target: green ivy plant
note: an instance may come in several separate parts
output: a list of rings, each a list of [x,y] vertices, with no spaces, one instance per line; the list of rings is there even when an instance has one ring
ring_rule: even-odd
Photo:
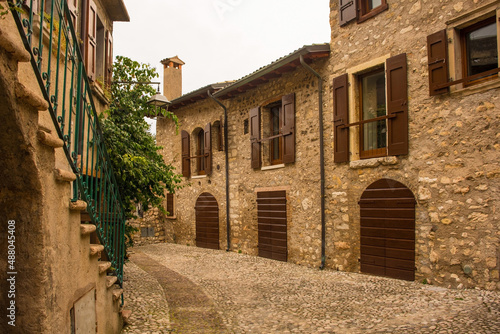
[[[133,218],[137,203],[142,204],[142,208],[146,211],[151,208],[158,208],[162,213],[166,213],[163,205],[167,191],[173,193],[180,188],[181,175],[177,174],[174,167],[165,163],[160,151],[162,147],[156,145],[155,137],[149,132],[149,126],[143,116],[153,113],[152,107],[146,103],[156,92],[150,84],[140,84],[140,82],[149,82],[154,78],[158,76],[155,69],[148,64],[141,64],[126,57],[117,56],[113,66],[113,82],[131,82],[126,84],[111,84],[111,100],[109,109],[100,116],[103,134],[108,149],[108,153],[114,170],[127,218]],[[178,125],[178,120],[174,113],[163,111],[162,115],[171,119]],[[127,231],[127,236],[130,241],[130,234],[135,231],[128,226]]]

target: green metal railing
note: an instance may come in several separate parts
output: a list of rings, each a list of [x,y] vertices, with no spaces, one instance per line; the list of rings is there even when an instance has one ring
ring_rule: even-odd
[[[71,167],[77,178],[73,185],[73,196],[72,201],[83,200],[87,203],[87,212],[92,222],[96,225],[98,237],[121,285],[123,278],[125,217],[118,188],[104,141],[92,95],[91,84],[87,76],[80,47],[80,40],[75,32],[70,11],[65,0],[9,0],[16,23],[26,48],[31,53],[31,63],[44,97],[49,103],[49,111],[58,135],[64,142],[64,152]]]

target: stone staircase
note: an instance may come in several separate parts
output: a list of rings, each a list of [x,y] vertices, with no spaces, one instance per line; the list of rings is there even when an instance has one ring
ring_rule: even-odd
[[[32,134],[34,138],[28,138],[38,162],[39,177],[46,173],[53,174],[53,179],[43,179],[42,184],[48,184],[45,195],[48,202],[53,197],[55,203],[61,198],[66,198],[66,204],[59,205],[63,211],[65,206],[68,212],[46,213],[69,218],[52,234],[53,227],[46,227],[47,235],[43,238],[45,247],[41,252],[52,254],[52,249],[57,250],[69,249],[73,260],[79,262],[70,266],[78,268],[77,272],[66,272],[63,267],[69,263],[57,263],[58,255],[49,256],[45,264],[56,282],[52,284],[66,288],[70,303],[78,300],[78,292],[93,286],[96,290],[96,304],[108,305],[105,317],[112,317],[110,311],[120,317],[123,310],[120,304],[123,290],[117,283],[117,277],[111,275],[111,262],[105,261],[102,255],[105,247],[97,242],[96,231],[96,225],[81,222],[81,216],[88,206],[84,201],[71,202],[72,184],[77,178],[72,171],[63,150],[64,142],[58,136],[48,111],[48,104],[40,90],[30,62],[30,53],[26,51],[14,21],[9,13],[0,24],[0,48],[4,50],[0,57],[0,61],[6,64],[2,69],[0,75],[13,78],[12,87],[17,101],[12,102],[20,107],[14,111],[27,116],[25,133]],[[51,310],[62,314],[49,316],[55,319],[66,319],[71,310],[58,307]],[[86,283],[75,283],[71,286],[63,282],[75,279],[75,275],[88,277]],[[107,333],[110,327],[99,325],[100,316],[104,316],[98,314],[98,333]],[[66,236],[69,244],[62,246],[58,233]],[[62,252],[59,256],[67,262],[70,258]],[[45,296],[32,295],[33,300],[42,300]],[[54,324],[58,330],[65,327]],[[46,284],[51,284],[45,277],[39,280],[46,280]],[[50,289],[57,289],[52,287],[46,287],[50,295]],[[24,312],[30,314],[29,306]],[[97,300],[103,295],[105,300]],[[35,223],[45,224],[43,220]],[[38,124],[32,123],[38,118]],[[79,254],[88,254],[86,258]],[[5,7],[5,1],[0,1]],[[74,233],[80,233],[77,238]],[[25,292],[28,296],[30,291]]]

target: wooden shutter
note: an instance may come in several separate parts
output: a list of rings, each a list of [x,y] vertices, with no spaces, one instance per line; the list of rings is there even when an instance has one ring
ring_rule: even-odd
[[[113,40],[112,35],[110,31],[106,31],[106,40],[105,61],[105,83],[110,90],[112,78],[113,56]]]
[[[439,89],[433,88],[439,84],[446,84],[448,81],[448,54],[447,35],[446,29],[428,36],[427,39],[429,86],[430,96],[442,94],[448,92],[449,88],[447,87]]]
[[[95,80],[96,74],[96,44],[97,22],[97,9],[95,3],[91,0],[89,0],[87,23],[87,42],[86,44],[87,48],[86,52],[87,56],[86,68],[88,77],[92,80]]]
[[[183,130],[181,132],[181,138],[182,144],[181,142],[182,154],[182,175],[185,177],[189,178],[190,176],[190,137],[189,133]]]
[[[218,142],[219,146],[218,149],[219,151],[223,151],[224,150],[223,141],[223,120],[221,116],[218,129]]]
[[[173,217],[174,215],[174,195],[171,193],[167,193],[166,200],[166,209],[168,213],[167,216],[169,217]]]
[[[333,82],[334,115],[334,162],[349,162],[349,128],[344,126],[349,123],[348,116],[349,116],[348,109],[348,74],[343,75],[335,78]]]
[[[356,0],[339,0],[339,25],[342,26],[357,18],[357,11]]]
[[[251,151],[251,168],[261,168],[261,144],[259,140],[261,139],[260,134],[260,111],[259,107],[250,110],[249,121],[250,119],[250,129]]]
[[[205,126],[204,133],[204,147],[203,151],[205,155],[203,158],[204,160],[204,165],[205,173],[206,175],[210,175],[212,170],[212,155],[211,134],[211,123],[209,123]]]
[[[406,53],[387,59],[386,64],[387,90],[387,112],[389,116],[396,116],[388,119],[388,155],[401,155],[408,154],[408,110],[407,87],[407,66]]]
[[[295,107],[294,102],[295,98],[295,94],[291,93],[282,97],[281,122],[281,130],[283,134],[282,145],[282,149],[283,163],[290,163],[295,162]]]
[[[76,33],[77,29],[76,26],[77,20],[77,16],[78,0],[68,0],[67,2],[68,8],[70,12],[71,17],[71,21],[75,30]]]

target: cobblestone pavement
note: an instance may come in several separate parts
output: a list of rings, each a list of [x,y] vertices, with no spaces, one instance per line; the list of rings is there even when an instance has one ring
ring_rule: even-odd
[[[160,244],[139,247],[135,247],[132,262],[126,265],[126,273],[124,285],[127,308],[133,311],[129,326],[124,329],[125,333],[342,333],[500,333],[500,293],[481,290],[451,290],[423,284],[364,275],[311,268],[240,254],[169,244]],[[176,303],[175,298],[184,299],[186,295],[180,294],[176,297],[164,297],[169,306],[159,300],[167,284],[178,289],[185,285],[196,296],[203,300],[199,308],[185,308],[189,311],[217,310],[218,315],[211,315],[214,325],[211,329],[200,323],[197,317],[190,319],[192,314],[184,312],[175,314],[175,309],[183,310],[181,303]],[[184,322],[190,322],[190,327],[178,326]]]

